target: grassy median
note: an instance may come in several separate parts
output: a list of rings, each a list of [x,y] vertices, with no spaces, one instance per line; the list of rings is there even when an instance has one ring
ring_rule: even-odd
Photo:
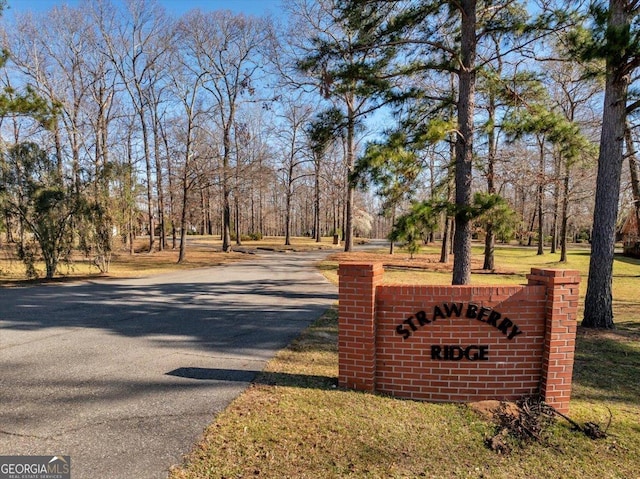
[[[577,431],[565,419],[558,419],[541,433],[540,440],[511,440],[509,454],[497,454],[485,442],[496,433],[496,426],[491,415],[481,414],[473,406],[461,404],[431,404],[337,389],[337,315],[335,309],[329,311],[285,350],[281,351],[249,389],[216,418],[182,466],[173,467],[170,479],[259,477],[282,478],[380,477],[539,478],[640,478],[640,294],[640,261],[617,258],[613,274],[617,330],[604,332],[579,329],[570,417],[579,424],[595,423],[607,435],[602,439],[592,439]],[[500,248],[497,253],[498,270],[492,275],[475,270],[472,283],[522,283],[530,266],[578,268],[583,274],[583,295],[588,265],[588,251],[572,251],[567,265],[557,263],[557,257],[549,254],[539,257],[534,250],[523,248]],[[415,260],[408,260],[408,255],[400,253],[391,258],[387,255],[362,254],[348,258],[380,260],[388,264],[387,281],[449,283],[451,273],[433,258],[437,251],[427,249]],[[336,263],[346,257],[338,255],[319,266],[329,278],[335,278]]]

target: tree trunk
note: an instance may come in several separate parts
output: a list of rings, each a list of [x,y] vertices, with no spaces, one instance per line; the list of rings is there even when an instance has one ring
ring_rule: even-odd
[[[591,255],[584,312],[583,327],[613,329],[612,281],[615,239],[615,228],[617,219],[623,155],[623,143],[626,120],[626,108],[628,88],[630,78],[626,70],[626,62],[624,50],[620,49],[615,56],[611,55],[606,61],[606,80],[600,148],[597,173]],[[625,10],[626,2],[622,0],[610,0],[609,28],[629,31],[629,18]]]
[[[154,150],[156,173],[156,186],[158,198],[157,201],[158,221],[159,227],[159,241],[158,250],[162,251],[166,246],[165,216],[164,213],[164,190],[162,170],[162,164],[160,150],[160,143],[159,120],[156,113],[154,116]]]
[[[290,182],[287,186],[287,191],[285,201],[285,245],[287,246],[291,245],[291,232],[290,234],[291,226],[291,199],[292,195]]]
[[[567,263],[567,236],[568,214],[570,171],[570,167],[568,162],[565,162],[565,173],[563,181],[562,208],[562,218],[560,235],[561,253],[560,262]]]
[[[551,243],[551,248],[550,252],[553,254],[556,253],[558,245],[558,222],[560,203],[560,179],[563,160],[562,156],[558,151],[555,163],[554,184],[554,192],[553,217],[551,234],[552,238]]]
[[[396,207],[394,204],[392,207],[392,215],[391,220],[392,228],[394,224],[395,226],[396,216]],[[394,241],[390,240],[389,254],[392,255],[394,254]]]
[[[320,188],[320,157],[318,157],[315,162],[314,189],[314,236],[317,243],[321,243],[321,237],[320,216],[321,212],[320,203],[320,197],[321,193]]]
[[[173,176],[172,165],[172,161],[168,139],[162,126],[160,123],[160,127],[166,158],[168,187],[169,201],[169,220],[171,224],[172,240],[172,249],[176,249],[177,246],[175,209]],[[165,239],[165,247],[166,245],[166,237]]]
[[[627,154],[629,163],[631,183],[633,202],[634,200],[634,208],[636,219],[636,225],[637,229],[636,234],[640,241],[640,186],[638,170],[638,166],[636,158],[636,153],[632,139],[631,130],[627,124],[625,130],[625,139],[627,146]]]
[[[491,271],[495,269],[495,261],[494,257],[495,247],[495,234],[493,226],[491,223],[488,223],[486,227],[486,233],[484,249],[484,259],[483,270]]]
[[[53,258],[45,257],[46,273],[46,279],[52,279],[54,278],[57,267],[57,263]]]
[[[538,226],[537,237],[538,235],[537,248],[537,255],[544,255],[544,242],[543,219],[543,202],[544,188],[542,184],[538,185],[537,202]]]
[[[59,177],[64,178],[64,171],[63,152],[62,141],[60,137],[60,130],[56,124],[54,132],[54,140],[56,155],[56,166]]]
[[[200,215],[199,234],[203,236],[206,234],[206,204],[205,197],[204,188],[200,188]]]
[[[131,197],[135,184],[133,162],[133,156],[132,134],[130,130],[127,140],[127,168],[126,172],[127,176],[126,186],[127,190],[126,195],[127,200],[125,204],[128,230],[127,238],[129,243],[129,254],[132,255],[135,253],[134,238],[135,240],[134,209],[134,201],[131,201]]]
[[[459,83],[459,95],[457,107],[458,117],[458,133],[455,146],[456,158],[455,164],[456,206],[454,245],[453,285],[462,285],[470,283],[471,267],[471,223],[467,210],[471,206],[472,194],[473,129],[475,101],[475,64],[477,40],[476,29],[476,0],[463,0],[459,1],[461,12],[461,62],[458,73]]]
[[[353,248],[353,224],[354,204],[355,190],[350,177],[353,172],[355,163],[355,114],[350,104],[348,108],[346,157],[347,171],[348,177],[346,183],[347,192],[346,201],[345,223],[343,232],[345,244],[344,251],[351,252]],[[354,100],[351,97],[351,102]]]
[[[239,199],[238,189],[236,187],[236,193],[234,196],[235,223],[236,245],[240,246],[242,245],[241,226],[240,208]]]
[[[545,166],[544,139],[538,139],[540,148],[539,167],[538,179],[537,200],[538,226],[538,244],[537,255],[544,255],[544,214],[543,210],[544,196]]]
[[[448,264],[450,255],[453,254],[453,244],[452,240],[454,233],[455,219],[450,216],[448,212],[445,212],[445,223],[442,244],[440,260],[441,263]],[[455,155],[456,133],[452,133],[449,143],[449,151],[450,165],[455,161]],[[447,195],[446,199],[449,204],[452,200],[452,182],[449,176],[447,179],[446,191]],[[451,91],[453,92],[455,88],[455,79],[453,73],[450,77],[450,83]],[[455,115],[453,109],[451,109],[451,116]]]
[[[489,106],[488,110],[490,127],[488,134],[488,147],[487,170],[487,192],[494,195],[496,192],[494,179],[495,175],[495,164],[497,145],[496,146],[495,123],[495,96],[491,94],[489,100]],[[495,234],[492,222],[488,222],[486,226],[486,231],[483,270],[491,271],[495,269],[495,260],[494,256],[495,248]]]
[[[230,227],[231,223],[230,200],[229,173],[230,139],[228,129],[225,128],[223,139],[223,146],[224,150],[223,159],[223,182],[222,186],[223,200],[223,241],[222,248],[223,252],[231,252],[231,242]]]
[[[558,242],[558,218],[559,216],[558,211],[560,206],[559,197],[559,189],[556,184],[555,188],[553,217],[551,231],[551,238],[550,253],[554,254],[557,252]]]
[[[180,239],[179,254],[177,262],[182,264],[186,259],[186,245],[187,223],[186,219],[187,201],[183,200],[183,205],[180,224],[181,224],[180,233]],[[183,187],[184,198],[186,198],[188,192],[186,190],[188,189]]]
[[[235,186],[234,189],[234,223],[235,227],[236,239],[236,246],[242,246],[241,225],[240,202],[240,179],[241,165],[239,155],[240,149],[238,145],[238,140],[236,134],[236,143],[235,147],[236,153],[236,163],[234,179]]]
[[[537,208],[534,208],[528,230],[528,237],[527,246],[532,246],[533,230],[535,225],[535,221],[537,217]]]
[[[147,188],[147,209],[149,224],[149,253],[153,252],[155,240],[155,230],[153,199],[153,189],[152,184],[153,184],[148,133],[143,110],[139,110],[139,114],[141,123],[146,170]]]
[[[190,148],[187,144],[187,150],[186,157],[182,179],[182,203],[180,223],[180,241],[178,263],[183,263],[186,259],[186,245],[187,223],[187,211],[188,205],[189,181],[188,176]]]
[[[263,188],[264,182],[261,180],[259,183],[258,199],[257,218],[258,226],[257,224],[258,232],[261,237],[265,236],[265,223],[263,215],[263,209],[264,197]]]
[[[452,223],[451,218],[447,215],[445,219],[445,224],[443,237],[441,251],[440,262],[447,264],[449,261],[449,253],[451,237],[451,229]]]
[[[190,108],[186,108],[188,118],[187,125],[184,164],[182,174],[182,203],[180,223],[180,241],[178,263],[183,263],[186,259],[186,251],[187,221],[188,198],[190,189],[190,184],[189,179],[192,141],[193,119],[192,111]]]

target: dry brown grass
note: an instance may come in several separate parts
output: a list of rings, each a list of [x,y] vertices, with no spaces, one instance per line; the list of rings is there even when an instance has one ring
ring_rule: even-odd
[[[285,247],[283,237],[267,237],[259,241],[245,241],[241,246],[233,245],[230,253],[221,252],[222,243],[218,237],[206,236],[190,236],[187,243],[186,260],[178,265],[179,250],[170,248],[149,253],[148,238],[140,238],[135,241],[133,254],[130,254],[127,248],[121,247],[114,252],[108,273],[101,273],[91,258],[79,253],[74,254],[70,263],[59,265],[58,273],[53,282],[62,282],[75,281],[100,277],[105,278],[138,277],[165,273],[180,270],[209,267],[227,263],[252,259],[251,253],[259,250],[292,251],[301,251],[319,249],[334,249],[339,247],[332,244],[328,237],[319,244],[309,238],[292,237],[292,245]],[[0,248],[0,286],[12,286],[43,281],[45,268],[41,261],[35,264],[41,278],[34,280],[26,279],[24,264],[17,258],[15,245],[3,244]]]

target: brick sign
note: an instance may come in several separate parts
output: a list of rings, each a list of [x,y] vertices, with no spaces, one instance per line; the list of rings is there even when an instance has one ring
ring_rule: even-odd
[[[488,399],[515,400],[528,395],[540,394],[546,402],[562,412],[568,412],[574,355],[579,277],[578,271],[532,269],[526,286],[468,286],[382,285],[383,268],[381,263],[341,263],[339,269],[339,384],[343,387],[385,393],[404,398],[434,401],[476,401]]]

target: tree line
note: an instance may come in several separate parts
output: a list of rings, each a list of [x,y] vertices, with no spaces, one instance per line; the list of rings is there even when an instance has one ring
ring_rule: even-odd
[[[278,234],[289,244],[292,235],[342,234],[347,252],[352,249],[355,234],[383,235],[410,245],[439,236],[442,241],[442,262],[453,252],[453,284],[468,284],[471,270],[471,238],[477,234],[485,240],[484,269],[493,270],[495,241],[517,239],[524,244],[537,244],[539,253],[560,250],[564,262],[569,240],[593,242],[586,325],[612,327],[611,284],[615,229],[621,215],[638,208],[634,85],[639,51],[637,0],[574,2],[488,0],[295,0],[286,3],[282,18],[254,17],[223,11],[192,11],[175,18],[151,0],[127,0],[122,9],[105,0],[55,7],[44,14],[22,14],[4,26],[4,92],[1,99],[2,228],[7,242],[15,242],[32,275],[37,254],[44,256],[48,276],[55,274],[58,263],[79,247],[105,271],[118,240],[132,249],[135,235],[149,234],[148,250],[177,248],[179,262],[187,259],[186,234],[219,234],[224,252],[246,239]]]
[[[52,182],[64,193],[59,202],[75,206],[64,234],[57,234],[60,244],[52,247],[68,252],[74,242],[85,246],[105,269],[117,236],[133,249],[133,238],[140,234],[149,234],[149,251],[170,247],[179,249],[179,262],[186,258],[185,234],[221,234],[225,252],[244,238],[278,235],[328,234],[340,230],[344,221],[343,186],[346,181],[338,135],[325,140],[321,157],[312,153],[311,125],[316,107],[312,95],[297,92],[276,74],[275,64],[292,60],[277,59],[275,26],[267,20],[224,11],[193,11],[175,19],[152,1],[130,1],[122,11],[109,1],[81,3],[78,7],[58,6],[43,14],[18,14],[13,24],[4,26],[4,44],[8,53],[3,80],[6,101],[29,103],[26,92],[39,101],[30,108],[39,114],[27,114],[19,109],[5,109],[2,116],[3,146],[3,228],[8,242],[18,235],[21,252],[29,248],[29,237],[37,236],[30,222],[44,215],[54,224],[57,206],[46,213],[23,205],[26,196],[31,201]],[[35,181],[27,193],[13,181],[18,174]],[[22,168],[29,162],[32,172]]]

